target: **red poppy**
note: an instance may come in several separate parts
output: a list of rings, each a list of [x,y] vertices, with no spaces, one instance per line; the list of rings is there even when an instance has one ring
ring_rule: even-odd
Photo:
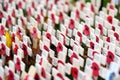
[[[46,37],[50,40],[51,43],[51,40],[52,42],[51,35],[50,33],[46,33]]]
[[[39,24],[41,23],[41,20],[39,15],[38,14],[36,19]]]
[[[14,80],[14,73],[10,70],[7,72],[9,73],[7,77],[8,80]]]
[[[25,23],[22,17],[20,18],[23,26],[25,25]]]
[[[12,16],[15,17],[16,17],[15,12],[15,10],[12,10]]]
[[[107,19],[107,20],[111,25],[113,23],[113,19],[112,16],[108,16]]]
[[[18,8],[22,8],[22,2],[20,0],[17,5]]]
[[[39,62],[40,65],[42,65],[42,63],[43,59],[41,58]]]
[[[75,25],[75,23],[73,19],[70,19],[69,26],[70,29],[74,29]]]
[[[12,42],[15,42],[15,34],[13,32],[12,37]]]
[[[2,19],[4,17],[2,11],[0,11],[0,19]]]
[[[92,71],[92,75],[94,76],[98,76],[99,74],[99,69],[100,71],[99,65],[95,62],[93,62],[91,67]]]
[[[90,48],[93,49],[94,49],[94,43],[92,42],[90,42]]]
[[[64,34],[61,33],[61,34],[63,37],[63,43],[65,44],[66,43],[66,39],[64,35]]]
[[[28,55],[27,46],[24,44],[22,44],[22,49],[24,53],[24,56],[27,56]]]
[[[94,60],[94,55],[99,53],[97,51],[93,51],[92,54]]]
[[[8,3],[6,3],[5,7],[5,11],[8,11]]]
[[[36,27],[33,27],[32,30],[31,35],[32,33],[33,38],[35,38],[36,40],[37,36],[38,36]]]
[[[58,63],[62,63],[60,64],[65,65],[63,61],[62,60],[58,60]]]
[[[103,26],[100,24],[98,24],[98,28],[99,28],[101,36],[103,33]]]
[[[45,70],[42,66],[41,71],[41,76],[44,78],[46,78],[46,75]]]
[[[78,78],[78,69],[76,67],[72,67],[71,70],[72,77],[76,79]]]
[[[58,53],[63,50],[63,46],[62,45],[59,41],[56,48],[57,53]]]
[[[80,5],[82,11],[84,9],[85,5],[86,4],[82,3]]]
[[[17,71],[20,71],[21,70],[20,59],[18,58],[16,58],[16,62],[15,67]]]
[[[18,49],[18,45],[16,44],[15,43],[14,49],[14,53],[17,54]]]
[[[90,29],[88,25],[84,25],[84,28],[83,33],[87,36],[91,35],[90,34]]]
[[[110,37],[107,37],[106,40],[108,42],[110,42]]]
[[[109,7],[110,9],[114,10],[115,6],[114,8],[114,5],[110,4]]]
[[[96,42],[100,43],[99,42],[99,38],[100,37],[96,36]]]
[[[8,15],[7,23],[8,25],[12,25],[12,20],[10,16]]]
[[[70,58],[70,62],[73,63],[73,58],[74,58],[78,59],[78,55],[77,57],[76,53],[73,52],[73,53]]]
[[[44,49],[49,52],[49,48],[45,45],[44,44]]]
[[[57,76],[60,78],[62,79],[60,80],[64,80],[64,78],[62,74],[61,73],[57,73]]]
[[[27,11],[27,15],[30,16],[32,15],[30,6]]]
[[[53,24],[55,24],[55,15],[53,14],[51,14],[51,19]]]
[[[92,3],[90,7],[92,12],[94,13],[95,12],[94,5]]]
[[[40,80],[40,77],[37,72],[34,77],[34,80]]]
[[[119,34],[115,32],[114,35],[117,41],[119,41]]]
[[[78,10],[76,10],[76,18],[80,19],[78,18],[80,18],[80,14]]]
[[[112,25],[112,30],[115,31],[115,27],[113,26]]]
[[[63,16],[63,13],[61,11],[59,14],[59,19],[61,23],[64,19]]]
[[[5,44],[2,43],[1,46],[0,53],[1,51],[2,55],[5,55],[6,53],[6,48]]]
[[[108,51],[106,58],[106,62],[109,64],[114,61],[114,57],[115,57],[113,53],[110,51]]]
[[[35,8],[35,4],[33,0],[32,3],[32,8]]]
[[[0,36],[4,35],[4,26],[2,24],[0,27]]]
[[[79,32],[77,32],[77,34],[80,38],[79,39],[80,42],[82,42],[82,34]]]
[[[17,34],[20,38],[21,36],[21,31],[20,27],[18,27]]]

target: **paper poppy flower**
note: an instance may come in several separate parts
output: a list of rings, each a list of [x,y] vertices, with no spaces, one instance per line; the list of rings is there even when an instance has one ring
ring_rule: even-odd
[[[70,19],[69,26],[69,28],[73,30],[75,26],[75,23],[73,19]]]
[[[83,31],[84,35],[89,36],[90,34],[90,29],[88,25],[84,25],[84,30]]]
[[[33,27],[32,30],[31,35],[32,33],[32,37],[36,39],[38,36],[36,27]]]
[[[108,42],[110,42],[110,37],[107,37],[106,40]]]
[[[45,70],[42,66],[41,71],[41,76],[44,78],[46,78],[46,75]]]
[[[55,24],[55,15],[53,14],[51,14],[51,19],[53,24]]]
[[[100,71],[99,65],[95,62],[93,62],[91,67],[92,71],[92,75],[97,77],[99,74],[99,69]]]
[[[112,16],[108,16],[107,19],[107,20],[111,25],[113,23],[113,19]]]
[[[37,72],[34,77],[34,80],[40,80],[40,77]]]
[[[4,26],[2,24],[0,27],[0,36],[4,35]]]
[[[84,2],[83,4],[82,2],[80,5],[81,10],[83,10],[85,6]]]
[[[63,47],[61,43],[59,41],[56,48],[57,53],[60,53],[58,52],[63,51]]]
[[[4,45],[2,42],[0,51],[2,55],[5,55],[6,53],[6,48],[5,43]]]
[[[64,80],[64,78],[62,74],[61,73],[57,73],[57,76],[60,78],[62,79],[60,80]]]
[[[44,44],[44,49],[48,52],[49,52],[49,48],[45,45]]]
[[[27,15],[30,16],[32,15],[30,6],[27,11]]]
[[[99,38],[100,37],[96,36],[96,42],[100,43],[99,42]]]
[[[14,80],[14,74],[10,69],[8,72],[7,80]]]
[[[51,43],[51,40],[52,42],[51,35],[50,33],[46,33],[46,37],[50,40]]]
[[[13,49],[15,54],[17,54],[18,49],[18,45],[16,44],[15,43],[14,49]]]
[[[79,39],[80,42],[82,42],[82,34],[79,32],[77,32],[77,34],[80,38]]]
[[[78,69],[76,67],[72,67],[71,70],[71,74],[73,78],[77,79],[78,77]]]
[[[15,17],[16,17],[15,12],[15,10],[12,10],[12,16]]]
[[[0,19],[2,19],[4,17],[2,11],[0,11]]]
[[[98,24],[98,28],[99,28],[101,36],[103,33],[103,26],[100,24]]]
[[[115,27],[113,26],[112,25],[112,30],[115,31]]]
[[[109,64],[114,61],[114,57],[115,57],[113,53],[110,51],[108,51],[108,53],[106,57],[106,62]]]
[[[90,48],[93,49],[94,49],[94,43],[92,42],[90,42]]]
[[[21,70],[20,59],[18,58],[16,58],[16,62],[15,67],[17,71],[20,71]]]
[[[41,20],[39,15],[38,14],[36,19],[39,24],[41,23]]]
[[[119,34],[115,32],[114,35],[117,41],[119,41]]]
[[[64,19],[63,16],[63,13],[61,11],[59,14],[59,19],[61,23]]]
[[[12,25],[12,20],[10,16],[8,15],[7,23],[8,25]]]
[[[113,4],[110,4],[109,7],[110,9],[114,10],[114,8],[115,8]]]
[[[18,8],[22,8],[22,2],[20,0],[17,5]]]
[[[95,12],[94,5],[92,3],[90,7],[92,12],[94,13]]]
[[[78,10],[76,10],[76,18],[80,19],[78,18],[80,18],[80,14]]]
[[[22,49],[25,57],[26,56],[28,55],[27,46],[24,44],[22,44]]]
[[[78,58],[77,54],[73,52],[73,53],[70,58],[70,62],[73,63],[73,58],[79,59]]]

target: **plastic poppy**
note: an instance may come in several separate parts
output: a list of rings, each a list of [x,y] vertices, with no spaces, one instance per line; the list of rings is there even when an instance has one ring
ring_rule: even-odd
[[[2,11],[0,11],[0,19],[2,19],[4,17]]]
[[[60,78],[62,79],[60,80],[64,80],[64,78],[62,74],[61,73],[57,73],[57,76]]]
[[[112,16],[108,16],[107,19],[107,20],[111,25],[113,23],[113,19]]]
[[[8,72],[7,80],[14,80],[14,74],[10,69]]]
[[[28,55],[27,46],[24,44],[22,44],[22,49],[24,53],[24,56],[27,56]]]
[[[92,42],[90,42],[90,48],[93,49],[94,49],[94,43]]]
[[[96,42],[100,43],[99,42],[99,38],[100,37],[96,36]]]
[[[110,42],[110,37],[107,37],[106,40],[108,42]]]
[[[72,67],[71,70],[71,74],[73,78],[77,79],[78,77],[78,69],[76,67]]]
[[[42,66],[41,71],[41,76],[44,78],[46,78],[46,75],[45,70]]]
[[[86,4],[82,3],[80,5],[82,11],[84,9],[85,5]]]
[[[63,16],[63,13],[61,11],[59,14],[59,19],[61,23],[64,19]]]
[[[51,14],[51,19],[53,24],[55,24],[55,15],[53,14]]]
[[[94,5],[92,3],[90,7],[92,12],[95,12]]]
[[[39,15],[38,14],[36,19],[39,24],[41,23],[41,20]]]
[[[114,35],[117,41],[119,41],[119,34],[115,32]]]
[[[51,43],[51,40],[52,42],[51,35],[50,33],[46,33],[46,37],[50,40]]]
[[[56,48],[57,53],[58,53],[63,50],[63,46],[62,45],[59,41]]]
[[[91,67],[92,71],[92,75],[94,76],[98,76],[99,74],[99,69],[100,71],[99,65],[95,62],[93,62]]]
[[[1,51],[2,55],[5,55],[6,53],[6,48],[5,44],[2,43],[1,46],[0,53]]]
[[[34,80],[40,80],[40,77],[37,72],[34,77]]]
[[[75,23],[73,19],[70,19],[69,26],[69,28],[73,30],[75,26]]]
[[[84,25],[84,28],[83,33],[87,36],[91,35],[90,34],[90,30],[88,26],[89,25]]]
[[[115,31],[115,27],[113,26],[112,25],[112,30]]]
[[[49,52],[49,48],[45,45],[44,44],[44,49]]]
[[[37,36],[38,36],[36,27],[33,27],[32,30],[31,35],[32,33],[33,38],[35,38],[36,40]]]
[[[22,2],[20,0],[17,5],[18,8],[22,8]]]
[[[12,25],[12,20],[10,16],[8,16],[7,23],[8,25]]]
[[[16,58],[16,62],[15,67],[17,71],[20,71],[21,70],[20,59],[18,58]]]
[[[78,18],[80,18],[80,14],[78,10],[76,10],[76,18],[80,19]]]
[[[79,32],[77,32],[77,34],[80,38],[79,39],[80,42],[82,42],[82,34]]]
[[[73,63],[73,58],[74,58],[78,59],[78,55],[77,57],[76,53],[73,52],[73,53],[70,58],[70,62]]]
[[[103,33],[103,26],[100,24],[98,24],[98,28],[99,28],[101,36]]]
[[[106,62],[109,64],[114,61],[114,57],[115,57],[113,53],[110,51],[108,51],[108,53],[106,57]]]
[[[17,54],[18,49],[18,45],[16,44],[15,43],[14,49],[13,49],[15,54]]]
[[[2,24],[0,27],[0,36],[4,35],[4,26]]]

